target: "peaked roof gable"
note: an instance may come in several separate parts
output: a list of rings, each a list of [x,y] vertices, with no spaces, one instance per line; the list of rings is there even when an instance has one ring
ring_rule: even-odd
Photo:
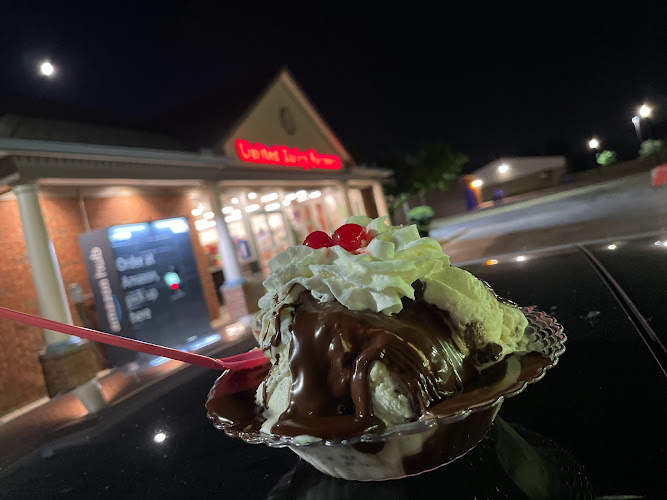
[[[352,158],[300,87],[287,69],[283,67],[276,77],[239,119],[236,126],[227,133],[218,143],[216,148],[233,157],[237,157],[234,143],[238,138],[254,142],[259,142],[268,146],[281,145],[303,149],[314,149],[320,153],[339,155],[344,164],[352,162]]]

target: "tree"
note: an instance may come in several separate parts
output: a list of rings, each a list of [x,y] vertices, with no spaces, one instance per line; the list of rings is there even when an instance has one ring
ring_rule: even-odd
[[[646,157],[656,155],[661,152],[665,145],[663,140],[659,139],[649,139],[641,142],[639,153],[640,157]]]
[[[603,150],[597,157],[597,163],[602,166],[607,166],[617,162],[617,156],[615,151],[609,150]]]
[[[467,156],[461,153],[453,152],[448,144],[440,141],[432,141],[422,145],[415,155],[411,155],[405,152],[395,151],[389,154],[383,163],[394,171],[394,175],[387,192],[395,197],[393,208],[404,202],[411,196],[423,196],[427,191],[436,190],[447,190],[451,182],[459,176],[463,167],[468,160]]]

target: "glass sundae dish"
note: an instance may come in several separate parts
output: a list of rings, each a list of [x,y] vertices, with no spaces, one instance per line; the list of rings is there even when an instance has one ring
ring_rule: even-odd
[[[288,447],[317,469],[332,476],[356,480],[384,480],[429,471],[464,455],[484,437],[505,398],[519,393],[530,383],[539,380],[564,351],[565,335],[552,316],[499,299],[487,285],[464,270],[450,266],[449,259],[435,239],[420,237],[415,226],[387,226],[382,218],[352,217],[331,236],[321,231],[311,233],[303,244],[287,249],[268,263],[272,274],[264,283],[267,292],[259,302],[260,310],[254,319],[253,331],[271,367],[257,388],[232,394],[223,391],[226,374],[222,375],[209,394],[207,408],[214,425],[248,442]]]

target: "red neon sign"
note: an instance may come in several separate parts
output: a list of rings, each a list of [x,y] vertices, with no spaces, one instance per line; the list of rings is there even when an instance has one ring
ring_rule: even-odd
[[[299,149],[276,145],[271,147],[259,143],[251,144],[248,140],[239,139],[235,141],[236,149],[240,159],[246,162],[279,165],[293,167],[300,167],[306,170],[313,168],[337,170],[342,168],[340,157],[333,155],[320,154],[311,149],[304,151],[300,151]]]

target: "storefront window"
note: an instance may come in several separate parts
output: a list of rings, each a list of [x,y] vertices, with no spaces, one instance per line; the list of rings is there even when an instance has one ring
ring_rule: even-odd
[[[246,273],[261,271],[268,276],[268,260],[291,245],[301,243],[311,231],[322,230],[330,233],[343,224],[348,216],[346,194],[342,186],[306,186],[288,189],[275,187],[260,188],[228,187],[222,191],[222,209],[227,228],[236,250],[239,262]],[[211,265],[219,265],[217,233],[208,202],[203,195],[192,201],[196,207],[193,213],[200,240],[210,257]],[[348,194],[353,213],[358,216],[366,214],[362,193],[358,188],[350,188]]]
[[[312,231],[321,230],[331,232],[341,225],[347,217],[344,194],[341,188],[328,188],[299,190],[285,193],[286,212],[295,235],[294,239],[300,242]]]

